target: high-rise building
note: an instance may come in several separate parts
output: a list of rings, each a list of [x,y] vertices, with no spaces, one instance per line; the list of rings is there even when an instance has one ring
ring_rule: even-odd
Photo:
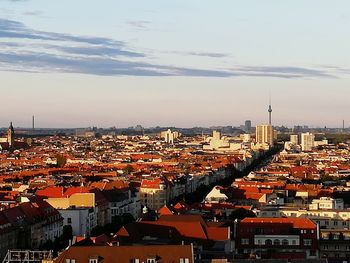
[[[7,132],[7,141],[9,145],[9,146],[11,149],[14,145],[14,141],[15,137],[14,130],[12,123],[13,122],[11,122]]]
[[[314,134],[308,132],[306,133],[302,133],[301,136],[301,145],[302,151],[311,151],[314,146],[315,141],[315,137]]]
[[[219,131],[215,131],[214,129],[212,137],[214,140],[220,140],[221,138],[221,133]]]
[[[297,134],[294,134],[290,135],[290,142],[294,145],[298,145],[298,140],[299,142],[298,137],[298,135]]]
[[[178,132],[177,131],[173,132],[169,129],[166,131],[161,132],[160,137],[164,139],[165,142],[169,144],[173,144],[174,142],[181,134]]]
[[[245,126],[244,129],[245,127],[245,132],[250,132],[251,130],[251,120],[246,120],[245,122]]]
[[[257,125],[256,130],[256,142],[259,144],[264,144],[273,145],[274,135],[274,133],[273,128],[271,124],[263,124],[261,125]]]

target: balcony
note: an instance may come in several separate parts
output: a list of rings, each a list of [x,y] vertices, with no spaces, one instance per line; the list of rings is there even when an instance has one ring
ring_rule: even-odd
[[[261,246],[288,246],[299,246],[300,244],[300,240],[299,235],[255,235],[254,238],[254,245]]]

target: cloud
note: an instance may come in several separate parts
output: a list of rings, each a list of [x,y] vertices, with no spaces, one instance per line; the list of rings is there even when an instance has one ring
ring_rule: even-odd
[[[328,69],[313,69],[301,67],[237,66],[226,69],[204,69],[156,64],[143,52],[135,50],[126,42],[104,37],[83,36],[35,30],[27,27],[21,22],[10,20],[0,19],[0,70],[5,71],[28,72],[51,72],[74,73],[109,76],[189,76],[212,77],[236,77],[240,76],[255,77],[296,78],[334,77]],[[189,52],[195,56],[204,56],[216,58],[221,58],[229,55],[224,53],[196,52]],[[144,26],[143,22],[137,24],[135,20],[133,25]]]
[[[129,20],[131,21],[127,21],[127,24],[133,28],[133,29],[138,30],[148,30],[149,28],[150,23],[151,23],[150,21],[142,20]]]
[[[230,56],[229,54],[223,53],[207,52],[184,52],[184,54],[196,56],[200,56],[216,58],[221,58]]]
[[[42,16],[43,14],[43,12],[41,11],[35,10],[33,11],[27,11],[22,13],[23,15],[30,16]]]
[[[280,66],[276,67],[268,66],[245,66],[241,67],[237,67],[232,69],[242,74],[246,74],[249,76],[275,76],[289,78],[312,77],[317,77],[336,78],[326,70],[318,69],[312,69],[301,67],[288,67]]]

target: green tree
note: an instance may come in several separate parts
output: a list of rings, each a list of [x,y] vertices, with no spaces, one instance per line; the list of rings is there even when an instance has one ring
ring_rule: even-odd
[[[57,154],[55,157],[57,161],[57,167],[64,167],[67,161],[67,158],[64,156],[60,154]]]
[[[126,174],[131,174],[134,170],[134,168],[130,165],[129,164],[123,169],[123,173]]]

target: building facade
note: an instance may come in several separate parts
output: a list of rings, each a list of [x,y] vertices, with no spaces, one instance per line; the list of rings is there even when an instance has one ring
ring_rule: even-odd
[[[271,146],[273,145],[274,135],[273,128],[271,124],[263,124],[261,125],[257,125],[256,130],[256,142],[259,144],[267,144]]]
[[[308,218],[244,218],[236,227],[236,249],[239,256],[248,257],[272,259],[286,258],[287,257],[294,258],[311,259],[318,258],[318,229],[316,224]]]

